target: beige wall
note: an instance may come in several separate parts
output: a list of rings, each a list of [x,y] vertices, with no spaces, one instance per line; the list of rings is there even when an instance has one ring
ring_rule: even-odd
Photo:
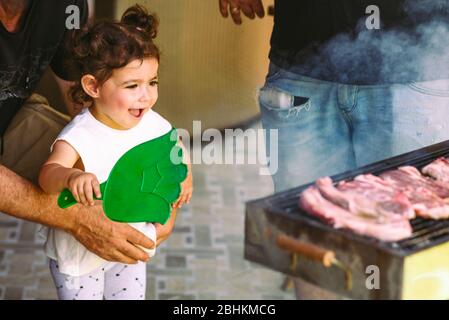
[[[235,26],[231,20],[222,18],[219,12],[217,0],[151,0],[138,2],[158,14],[160,22],[160,31],[156,40],[162,52],[160,71],[160,96],[156,109],[176,126],[191,130],[193,120],[201,120],[203,129],[209,127],[221,128],[230,127],[247,120],[259,113],[256,98],[256,91],[263,83],[268,64],[269,41],[273,20],[270,16],[252,21],[245,20],[242,26]],[[116,4],[115,14],[118,19],[128,6],[133,5],[136,1],[118,0]],[[265,8],[274,1],[264,1]]]

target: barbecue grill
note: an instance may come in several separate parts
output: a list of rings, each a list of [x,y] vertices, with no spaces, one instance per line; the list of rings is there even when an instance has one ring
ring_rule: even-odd
[[[359,235],[347,230],[336,229],[299,208],[299,197],[301,192],[312,184],[309,184],[264,198],[248,202],[246,206],[245,225],[245,259],[258,263],[277,271],[302,279],[320,287],[353,299],[449,299],[449,220],[428,220],[420,218],[412,220],[413,234],[409,238],[396,242],[383,242],[373,238]],[[372,173],[376,175],[408,164],[419,169],[441,156],[449,156],[449,141],[447,141],[334,176],[332,180],[336,183],[343,180],[350,180],[360,174]]]

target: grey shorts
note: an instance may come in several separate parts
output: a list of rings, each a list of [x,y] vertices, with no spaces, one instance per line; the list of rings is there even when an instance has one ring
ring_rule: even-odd
[[[61,113],[50,107],[47,99],[37,94],[33,94],[25,103],[13,119],[3,137],[3,153],[0,157],[0,163],[16,173],[26,178],[36,184],[41,165],[47,160],[50,153],[50,147],[57,136],[70,120],[69,116]]]

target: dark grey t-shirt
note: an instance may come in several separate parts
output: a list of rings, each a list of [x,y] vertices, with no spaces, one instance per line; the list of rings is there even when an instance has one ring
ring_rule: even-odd
[[[449,0],[275,0],[275,22],[271,40],[270,60],[279,67],[286,68],[303,75],[324,80],[343,83],[358,84],[402,83],[408,82],[449,78],[449,13]],[[379,30],[374,24],[379,21]]]
[[[70,80],[65,68],[64,63],[66,52],[63,41],[68,31],[66,27],[66,20],[72,12],[66,13],[66,8],[70,5],[77,5],[80,10],[80,19],[81,24],[87,21],[87,0],[31,0],[23,25],[18,32],[12,33],[8,32],[0,22],[0,136],[4,133],[8,125],[23,103],[33,92],[47,67],[50,66],[57,76],[63,79]]]

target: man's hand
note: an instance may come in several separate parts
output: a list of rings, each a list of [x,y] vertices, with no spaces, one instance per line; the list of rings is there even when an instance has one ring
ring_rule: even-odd
[[[173,209],[181,208],[184,203],[189,203],[192,196],[193,190],[192,170],[190,158],[189,154],[187,150],[182,142],[181,138],[178,142],[178,146],[182,148],[183,152],[183,163],[187,165],[188,171],[186,179],[181,183],[181,194],[172,206]]]
[[[173,208],[170,217],[167,222],[163,225],[159,223],[155,223],[156,231],[156,237],[157,241],[156,246],[158,246],[170,236],[174,228],[174,224],[176,217],[177,212],[175,208]]]
[[[149,257],[147,253],[136,247],[138,245],[150,249],[154,247],[154,243],[143,234],[127,224],[110,221],[104,214],[99,200],[93,207],[88,207],[77,205],[63,210],[57,206],[57,195],[47,195],[39,188],[0,164],[0,211],[18,218],[46,225],[50,227],[62,229],[71,234],[89,250],[108,261],[116,261],[131,264],[139,261],[148,261]],[[158,234],[162,241],[166,239],[173,228],[176,211],[173,210],[170,219]]]
[[[178,209],[176,208],[181,208],[184,203],[189,203],[191,199],[193,191],[192,171],[191,170],[190,166],[189,165],[189,170],[186,179],[182,182],[181,187],[181,193],[180,195],[176,201],[173,206],[173,208]]]
[[[116,261],[128,264],[135,264],[138,260],[145,261],[149,260],[149,255],[135,245],[139,245],[149,249],[154,247],[154,243],[143,234],[127,224],[110,221],[104,214],[101,205],[97,205],[101,202],[97,201],[95,207],[88,207],[76,206],[78,211],[76,215],[77,218],[73,228],[69,232],[89,250],[108,261]]]
[[[240,25],[242,22],[240,11],[242,11],[245,16],[251,19],[254,19],[256,15],[260,18],[264,17],[265,12],[263,7],[262,0],[219,0],[219,6],[222,16],[226,18],[230,14],[235,24]]]

